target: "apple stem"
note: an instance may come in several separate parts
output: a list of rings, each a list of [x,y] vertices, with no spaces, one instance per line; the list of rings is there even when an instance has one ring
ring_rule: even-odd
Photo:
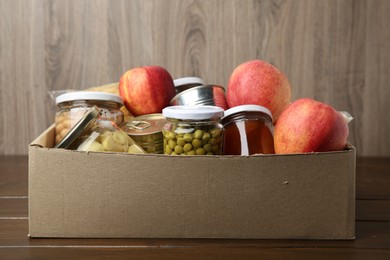
[[[339,111],[339,112],[343,117],[346,121],[348,123],[350,123],[353,119],[353,118],[350,113],[349,113],[345,111]]]

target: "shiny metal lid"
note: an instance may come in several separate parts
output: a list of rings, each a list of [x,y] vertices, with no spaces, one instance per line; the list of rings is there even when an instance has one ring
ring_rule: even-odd
[[[100,112],[100,110],[95,106],[91,108],[90,108],[86,114],[75,124],[65,136],[54,148],[72,149],[72,146],[77,139],[79,137],[88,129],[93,121],[99,116]]]
[[[130,135],[143,135],[152,134],[156,133],[161,132],[163,127],[167,121],[165,117],[161,114],[156,113],[158,114],[149,114],[136,117],[130,120],[121,127],[121,129]]]

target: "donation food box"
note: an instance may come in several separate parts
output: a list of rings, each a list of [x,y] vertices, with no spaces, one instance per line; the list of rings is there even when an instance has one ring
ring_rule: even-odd
[[[292,155],[217,156],[170,156],[166,155],[84,152],[54,148],[54,126],[52,126],[29,145],[29,233],[31,237],[114,238],[246,238],[269,239],[353,239],[355,235],[355,179],[356,149],[351,145],[343,151]]]

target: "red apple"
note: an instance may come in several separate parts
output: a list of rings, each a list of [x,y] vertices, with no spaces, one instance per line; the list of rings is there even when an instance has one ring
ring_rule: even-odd
[[[275,153],[280,154],[319,152],[334,151],[346,149],[347,139],[349,133],[348,122],[342,114],[329,105],[307,98],[302,98],[289,105],[280,116],[275,126],[274,133],[274,139]]]
[[[252,60],[239,65],[233,72],[229,80],[226,95],[228,106],[232,107],[240,105],[252,104],[264,106],[270,110],[272,114],[275,123],[281,113],[290,102],[291,94],[291,88],[287,78],[281,71],[267,62],[259,60]]]
[[[144,67],[134,68],[124,73],[121,77],[119,83],[119,93],[123,100],[126,108],[135,116],[154,113],[161,113],[163,108],[169,105],[170,100],[175,96],[175,89],[172,77],[167,70],[159,66],[146,66]]]

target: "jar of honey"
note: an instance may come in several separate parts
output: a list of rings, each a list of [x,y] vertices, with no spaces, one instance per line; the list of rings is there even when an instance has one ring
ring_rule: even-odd
[[[244,156],[256,154],[274,154],[273,128],[271,112],[266,107],[255,105],[241,105],[229,109],[225,111],[225,115],[222,119],[221,122],[224,127],[223,154],[228,155],[242,155]]]

